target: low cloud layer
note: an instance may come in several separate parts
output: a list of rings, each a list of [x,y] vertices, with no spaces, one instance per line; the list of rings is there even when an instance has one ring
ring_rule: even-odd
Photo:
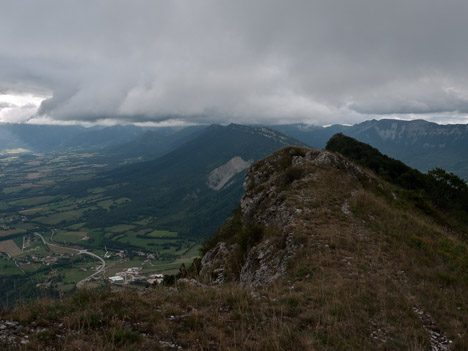
[[[190,1],[184,0],[121,0],[43,1],[25,0],[3,3],[0,19],[0,116],[3,121],[13,120],[102,122],[106,119],[125,123],[175,121],[182,123],[282,123],[303,122],[313,124],[352,123],[371,118],[424,118],[441,122],[468,122],[468,25],[466,20],[468,2],[460,0],[402,0],[386,1],[364,0],[347,1],[213,0]],[[4,96],[35,96],[31,101],[12,107]]]

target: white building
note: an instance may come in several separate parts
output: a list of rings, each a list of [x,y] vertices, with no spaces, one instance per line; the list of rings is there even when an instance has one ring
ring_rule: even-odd
[[[123,281],[124,279],[123,277],[119,276],[111,276],[113,277],[109,277],[109,280],[112,282]]]

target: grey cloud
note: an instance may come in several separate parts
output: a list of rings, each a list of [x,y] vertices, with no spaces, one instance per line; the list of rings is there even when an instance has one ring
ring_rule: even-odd
[[[2,109],[11,108],[18,107],[17,105],[5,102],[0,102],[0,110]]]
[[[29,109],[38,107],[36,105],[31,103],[28,103],[23,105],[19,108],[24,109]]]
[[[385,88],[376,95],[379,97],[363,97],[356,103],[349,105],[350,109],[362,114],[388,115],[393,114],[393,115],[418,114],[424,115],[429,114],[451,113],[456,114],[468,114],[468,96],[465,91],[454,88],[447,88],[443,89],[443,82],[431,82],[418,83],[414,82],[408,82],[408,85],[400,87],[393,85]]]
[[[52,95],[39,107],[38,115],[64,121],[95,121],[111,119],[129,122],[177,120],[199,123],[221,122],[262,123],[305,122],[323,124],[357,122],[375,115],[400,114],[431,115],[449,112],[454,116],[468,113],[468,47],[467,24],[468,2],[459,0],[401,0],[387,1],[363,0],[345,1],[267,0],[247,1],[213,0],[187,1],[137,0],[133,1],[113,0],[65,2],[59,0],[25,1],[3,3],[0,18],[0,89]]]

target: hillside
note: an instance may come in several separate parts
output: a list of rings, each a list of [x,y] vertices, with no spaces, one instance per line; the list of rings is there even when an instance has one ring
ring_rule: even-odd
[[[111,223],[141,220],[149,217],[153,218],[153,224],[156,228],[177,232],[181,235],[196,238],[201,238],[213,235],[216,229],[236,206],[242,194],[243,177],[249,166],[255,161],[286,145],[302,145],[302,143],[266,128],[244,126],[232,124],[228,126],[211,125],[195,137],[168,154],[154,160],[133,164],[104,173],[90,181],[75,184],[71,187],[56,189],[56,193],[85,194],[92,188],[108,188],[103,194],[119,198],[129,198],[128,203],[108,211],[93,212],[87,215],[87,222],[90,227],[103,227]]]
[[[126,159],[147,160],[154,159],[174,150],[181,145],[199,135],[206,126],[191,126],[180,129],[167,127],[165,128],[162,127],[147,131],[133,139],[127,142],[123,141],[117,145],[110,146],[103,151],[110,156],[119,160]]]
[[[159,286],[139,294],[132,291],[79,291],[73,298],[55,302],[42,301],[1,314],[0,341],[14,349],[39,350],[45,349],[86,350],[114,349],[163,350],[177,349],[232,350],[466,350],[468,346],[467,321],[468,262],[467,227],[455,222],[440,224],[438,219],[428,215],[414,199],[415,190],[408,190],[383,180],[370,171],[331,151],[318,151],[300,147],[285,147],[253,165],[245,177],[245,191],[240,207],[221,227],[215,237],[205,243],[202,259],[189,269],[182,268],[174,287]]]

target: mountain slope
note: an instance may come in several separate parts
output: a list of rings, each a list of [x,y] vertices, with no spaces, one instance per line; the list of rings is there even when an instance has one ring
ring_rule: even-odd
[[[360,165],[368,168],[387,181],[403,188],[415,192],[414,197],[420,199],[420,207],[430,212],[431,208],[423,202],[430,202],[431,206],[435,206],[442,211],[448,211],[457,216],[458,220],[468,225],[468,186],[464,180],[452,173],[448,173],[442,169],[438,168],[424,174],[406,165],[402,162],[388,157],[369,145],[358,141],[340,133],[333,136],[328,142],[326,148],[328,150],[338,152]]]
[[[129,125],[124,126],[120,125],[113,126],[102,128],[92,128],[64,141],[59,147],[70,147],[84,149],[92,148],[99,149],[104,149],[110,146],[128,142],[143,134],[144,129],[140,127]]]
[[[189,141],[170,153],[155,160],[142,162],[113,170],[92,181],[79,184],[68,190],[86,192],[89,188],[115,185],[107,193],[117,198],[128,198],[132,201],[109,212],[89,214],[88,223],[91,227],[105,226],[105,224],[152,217],[156,227],[176,231],[180,234],[200,238],[213,234],[217,227],[237,204],[242,194],[243,175],[248,167],[255,161],[286,145],[301,145],[298,141],[266,128],[256,128],[232,124],[228,126],[211,125],[195,138]]]
[[[467,292],[468,288],[468,244],[463,238],[468,228],[455,229],[450,225],[440,225],[418,207],[409,191],[388,183],[336,153],[297,147],[285,147],[253,165],[246,176],[245,191],[240,208],[223,224],[215,238],[206,243],[202,260],[189,270],[181,266],[180,278],[173,288],[157,287],[138,294],[131,290],[118,292],[83,290],[70,299],[54,303],[42,301],[0,315],[4,335],[16,338],[16,347],[8,338],[0,339],[18,349],[25,348],[17,341],[30,340],[30,349],[116,349],[298,350],[466,350],[468,345]],[[198,265],[201,269],[198,275],[194,268]]]
[[[150,130],[132,140],[109,147],[104,152],[119,159],[126,159],[133,158],[141,160],[145,160],[154,159],[176,149],[177,147],[199,135],[206,126],[190,126],[179,130],[172,128],[158,128],[154,130]]]
[[[468,150],[468,125],[440,125],[422,120],[408,121],[381,120],[364,122],[355,126],[346,134],[363,142],[371,144],[382,152],[408,163],[412,166],[424,171],[437,167],[442,168],[468,178],[468,164],[466,163]]]
[[[0,150],[21,148],[37,152],[47,152],[53,150],[68,140],[86,132],[86,128],[79,126],[65,126],[43,125],[21,124],[0,124]]]
[[[445,350],[449,343],[454,343],[453,349],[465,349],[468,344],[465,292],[468,288],[468,227],[453,223],[438,224],[439,218],[426,215],[413,198],[413,192],[385,182],[364,168],[359,167],[340,155],[331,152],[297,148],[285,148],[254,165],[246,175],[245,191],[240,208],[221,228],[216,237],[207,242],[201,262],[201,280],[207,283],[221,285],[231,282],[238,282],[243,286],[261,289],[265,286],[287,284],[290,290],[285,295],[289,301],[296,301],[302,312],[296,310],[292,314],[307,332],[314,347],[328,349],[424,349]]]
[[[367,121],[351,126],[336,125],[328,127],[310,127],[303,125],[295,125],[275,126],[274,128],[295,138],[314,148],[324,148],[329,138],[336,133],[342,133],[377,148],[384,153],[422,171],[426,171],[438,167],[454,173],[468,180],[468,125],[440,125],[422,120],[407,121],[384,119]]]

